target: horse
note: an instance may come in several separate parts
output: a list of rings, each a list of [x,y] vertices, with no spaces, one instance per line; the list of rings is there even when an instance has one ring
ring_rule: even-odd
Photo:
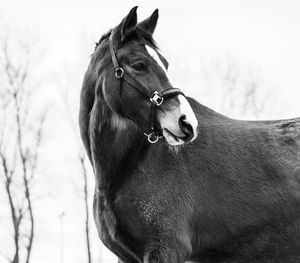
[[[124,263],[180,263],[189,261],[207,263],[217,262],[230,263],[294,263],[300,260],[300,118],[274,121],[246,121],[231,119],[216,112],[184,94],[182,90],[173,87],[168,76],[168,63],[152,37],[159,17],[157,8],[147,19],[137,23],[137,7],[133,7],[121,23],[102,36],[97,44],[84,78],[81,92],[79,120],[81,136],[95,175],[95,188],[93,206],[94,219],[101,241]]]

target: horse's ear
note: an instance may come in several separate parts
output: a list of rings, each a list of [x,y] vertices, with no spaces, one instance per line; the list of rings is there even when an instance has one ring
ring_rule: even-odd
[[[153,34],[157,24],[157,22],[159,15],[158,9],[156,9],[149,18],[145,19],[144,21],[140,22],[138,26],[142,28],[152,34]]]
[[[137,10],[138,6],[136,6],[132,8],[128,14],[122,21],[120,25],[121,27],[121,32],[120,30],[121,35],[121,39],[122,39],[127,35],[125,34],[137,25]]]

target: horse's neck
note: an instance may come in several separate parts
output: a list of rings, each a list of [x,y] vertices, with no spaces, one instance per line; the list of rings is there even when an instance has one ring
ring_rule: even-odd
[[[149,146],[143,134],[131,123],[122,123],[120,120],[112,119],[117,117],[105,109],[107,113],[105,117],[100,114],[92,114],[96,116],[97,120],[91,122],[92,126],[90,130],[91,132],[91,147],[93,159],[93,163],[96,175],[96,179],[98,187],[103,189],[116,188],[116,184],[121,184],[143,159]]]

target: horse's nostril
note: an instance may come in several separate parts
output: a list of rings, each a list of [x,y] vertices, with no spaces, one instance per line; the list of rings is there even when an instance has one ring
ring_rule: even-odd
[[[178,123],[180,128],[185,135],[185,136],[181,138],[182,140],[186,141],[190,141],[193,137],[194,136],[193,127],[187,122],[186,117],[187,116],[183,115],[179,118]]]

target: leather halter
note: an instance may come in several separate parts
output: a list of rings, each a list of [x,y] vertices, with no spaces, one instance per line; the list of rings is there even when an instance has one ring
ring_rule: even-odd
[[[164,101],[179,94],[185,96],[183,92],[179,89],[175,88],[171,88],[166,90],[162,92],[154,91],[150,91],[142,84],[135,79],[127,72],[125,72],[124,68],[119,64],[114,46],[113,36],[115,35],[111,32],[109,39],[110,51],[115,73],[116,78],[120,79],[120,81],[123,79],[134,88],[146,96],[150,100],[151,104],[151,108],[149,116],[150,129],[150,133],[144,133],[147,137],[148,141],[151,143],[156,143],[160,137],[162,139],[162,133],[161,128],[157,127],[156,115],[158,107],[160,107]],[[119,84],[122,85],[122,82]]]

